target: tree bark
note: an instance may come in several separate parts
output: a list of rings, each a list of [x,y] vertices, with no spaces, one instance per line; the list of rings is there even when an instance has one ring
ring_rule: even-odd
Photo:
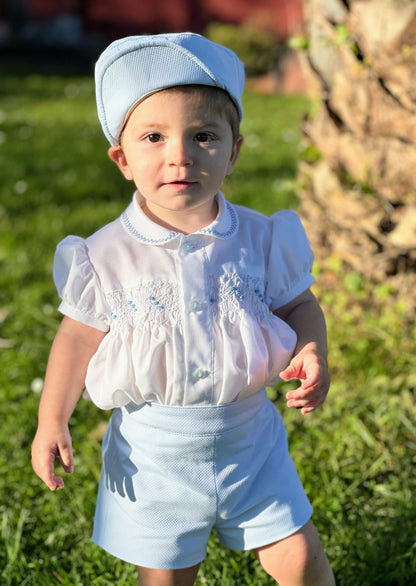
[[[347,267],[377,282],[405,276],[416,281],[416,3],[412,0],[306,0],[305,13],[308,47],[302,56],[318,105],[318,113],[312,118],[304,119],[303,130],[307,143],[319,154],[314,161],[305,160],[298,166],[301,188],[301,213],[317,257],[323,264],[328,257],[335,256]]]

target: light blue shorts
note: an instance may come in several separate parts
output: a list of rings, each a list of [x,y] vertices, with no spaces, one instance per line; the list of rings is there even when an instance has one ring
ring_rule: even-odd
[[[103,461],[93,533],[94,542],[115,556],[139,566],[161,569],[178,569],[195,565],[204,559],[211,530],[215,529],[220,541],[229,548],[240,550],[252,549],[275,542],[298,531],[310,518],[312,509],[288,451],[286,432],[280,415],[263,390],[245,400],[222,406],[173,407],[153,404],[115,409],[103,441]]]

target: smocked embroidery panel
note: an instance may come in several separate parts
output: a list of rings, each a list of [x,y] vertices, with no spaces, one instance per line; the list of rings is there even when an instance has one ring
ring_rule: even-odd
[[[235,273],[230,273],[210,280],[210,300],[213,305],[214,315],[234,321],[242,309],[246,311],[258,319],[264,319],[270,312],[265,302],[264,287],[264,283],[262,279]]]
[[[137,325],[145,326],[169,324],[170,326],[181,325],[181,307],[178,284],[167,281],[152,281],[150,282],[143,282],[134,288],[109,292],[106,297],[110,307],[110,314],[113,322],[112,329]],[[218,276],[213,275],[209,279],[208,299],[214,316],[235,321],[241,310],[245,310],[257,319],[264,319],[270,312],[264,300],[264,285],[262,280],[248,275],[239,275],[235,273]]]
[[[168,324],[174,325],[180,323],[180,318],[178,288],[176,284],[168,281],[153,281],[149,282],[142,282],[136,287],[129,289],[113,291],[105,294],[110,307],[110,314],[113,321],[112,328],[118,328],[127,326],[153,324],[157,325]]]

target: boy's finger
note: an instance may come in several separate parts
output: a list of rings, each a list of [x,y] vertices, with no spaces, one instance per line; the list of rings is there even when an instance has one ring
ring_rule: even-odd
[[[53,451],[44,457],[32,456],[32,465],[34,470],[37,475],[46,485],[53,492],[55,489],[64,487],[64,482],[62,478],[54,475],[54,466],[56,454]],[[65,471],[70,472],[73,470],[68,469],[68,466],[63,464]],[[72,463],[68,465],[72,468]],[[72,461],[72,453],[71,455],[71,463]]]
[[[59,476],[53,476],[53,487],[51,490],[59,489],[63,489],[64,487],[64,483],[63,479]]]
[[[289,380],[293,378],[299,378],[301,374],[301,369],[293,362],[291,362],[284,370],[279,373],[280,378],[284,380]]]
[[[61,478],[53,476],[53,461],[52,464],[48,464],[46,467],[39,469],[35,469],[36,473],[39,477],[47,486],[50,490],[54,491],[63,482]]]
[[[73,471],[73,458],[72,449],[68,447],[64,447],[59,449],[59,457],[62,465],[66,473],[72,473]]]
[[[301,410],[302,414],[305,414],[314,410],[319,406],[321,402],[319,400],[315,401],[297,401],[291,400],[287,402],[287,406]]]
[[[315,389],[306,388],[302,385],[297,388],[287,392],[286,395],[287,400],[290,400],[308,402],[315,401],[319,396],[319,386]]]
[[[56,489],[60,489],[64,488],[64,480],[59,476],[55,476],[53,473],[53,464],[52,467],[47,470],[44,475],[38,474],[42,480],[43,480],[50,490],[55,491]],[[68,472],[67,470],[64,471]],[[65,470],[65,465],[64,468]]]

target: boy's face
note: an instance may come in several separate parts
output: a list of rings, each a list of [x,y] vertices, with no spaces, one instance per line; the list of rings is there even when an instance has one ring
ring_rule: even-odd
[[[149,96],[135,108],[128,120],[123,133],[121,145],[109,148],[110,159],[116,162],[126,178],[134,181],[145,202],[142,209],[151,217],[173,226],[180,226],[181,219],[193,217],[198,225],[197,229],[212,222],[216,218],[217,209],[215,198],[226,176],[232,172],[242,141],[242,136],[234,143],[230,123],[220,114],[215,113],[204,103],[203,90],[192,94],[173,90],[166,90]]]

